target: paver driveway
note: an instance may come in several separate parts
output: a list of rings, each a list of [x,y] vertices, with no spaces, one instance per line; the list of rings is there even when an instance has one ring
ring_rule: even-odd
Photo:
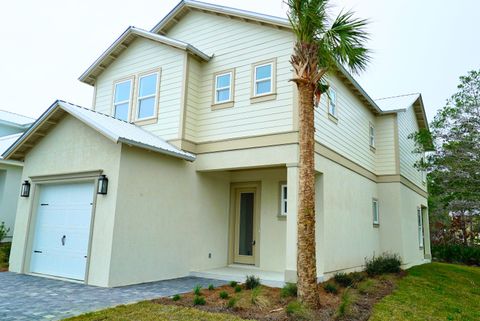
[[[4,321],[17,320],[59,320],[64,318],[121,304],[131,303],[143,300],[172,295],[191,291],[196,284],[205,287],[212,283],[216,286],[226,283],[222,281],[190,277],[115,288],[102,288],[69,282],[7,272],[2,272],[0,276],[0,320]]]

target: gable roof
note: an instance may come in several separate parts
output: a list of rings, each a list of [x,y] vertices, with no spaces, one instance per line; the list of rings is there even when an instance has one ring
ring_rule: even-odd
[[[413,106],[415,114],[419,127],[419,128],[428,130],[429,128],[425,110],[422,97],[420,93],[411,93],[413,94],[408,94],[377,99],[374,101],[379,105],[381,109],[387,112],[399,112],[404,111],[409,108]]]
[[[90,127],[94,129],[115,143],[122,143],[133,146],[176,157],[190,161],[194,161],[196,157],[192,154],[181,150],[142,128],[131,123],[126,122],[98,112],[63,101],[57,99],[47,110],[19,139],[4,152],[2,156],[6,159],[12,159],[21,160],[27,151],[34,146],[35,142],[45,135],[47,130],[58,122],[65,114],[69,114]]]
[[[3,122],[17,126],[24,127],[29,125],[33,123],[36,119],[29,117],[15,113],[4,110],[0,110],[0,121]]]
[[[152,41],[185,51],[195,56],[204,61],[209,61],[210,57],[193,46],[185,42],[147,31],[146,30],[130,26],[122,34],[84,73],[79,78],[79,80],[90,85],[94,85],[97,77],[112,63],[117,59],[130,44],[138,38],[148,39]]]

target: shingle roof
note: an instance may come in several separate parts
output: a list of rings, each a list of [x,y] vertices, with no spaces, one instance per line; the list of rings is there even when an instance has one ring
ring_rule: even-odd
[[[35,132],[51,115],[60,109],[66,112],[99,132],[116,143],[123,143],[164,154],[184,159],[190,161],[194,161],[196,157],[192,154],[181,150],[155,135],[138,126],[86,108],[63,101],[57,100],[11,147],[7,149],[3,155],[5,158],[9,158],[22,143],[28,140],[29,136]]]
[[[31,124],[35,121],[35,119],[30,117],[25,116],[15,113],[3,110],[0,110],[0,120],[14,124],[23,126]]]
[[[374,101],[383,111],[391,111],[404,109],[408,108],[414,104],[420,97],[420,93],[411,93],[413,94],[408,94],[396,96],[381,98]]]
[[[0,155],[6,151],[23,133],[16,133],[18,134],[14,134],[0,137]],[[1,159],[2,157],[0,156],[0,158]]]

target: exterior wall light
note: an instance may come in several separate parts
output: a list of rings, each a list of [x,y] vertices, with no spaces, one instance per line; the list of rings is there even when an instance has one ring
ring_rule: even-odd
[[[108,186],[108,177],[107,179],[106,175],[100,175],[98,179],[98,185],[97,194],[105,195],[107,194]]]
[[[29,197],[31,184],[30,183],[28,180],[25,180],[21,187],[21,192],[20,196],[23,197]]]

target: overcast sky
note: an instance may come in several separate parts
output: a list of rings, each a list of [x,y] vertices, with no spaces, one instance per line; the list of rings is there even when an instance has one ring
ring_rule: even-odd
[[[76,80],[90,65],[129,25],[150,29],[177,4],[179,0],[135,0],[131,1],[107,0],[17,0],[3,2],[0,11],[0,38],[2,42],[0,53],[0,109],[37,117],[56,99],[63,99],[87,107],[91,107],[93,88]],[[415,92],[422,93],[430,121],[437,109],[443,106],[446,99],[455,92],[459,76],[473,69],[480,69],[480,43],[478,36],[480,17],[480,0],[404,0],[400,1],[370,0],[332,0],[333,14],[343,7],[353,9],[359,17],[371,19],[369,30],[371,34],[370,48],[374,50],[373,60],[367,71],[356,77],[372,98],[377,98]],[[208,0],[209,2],[278,16],[285,16],[286,6],[281,0]]]

